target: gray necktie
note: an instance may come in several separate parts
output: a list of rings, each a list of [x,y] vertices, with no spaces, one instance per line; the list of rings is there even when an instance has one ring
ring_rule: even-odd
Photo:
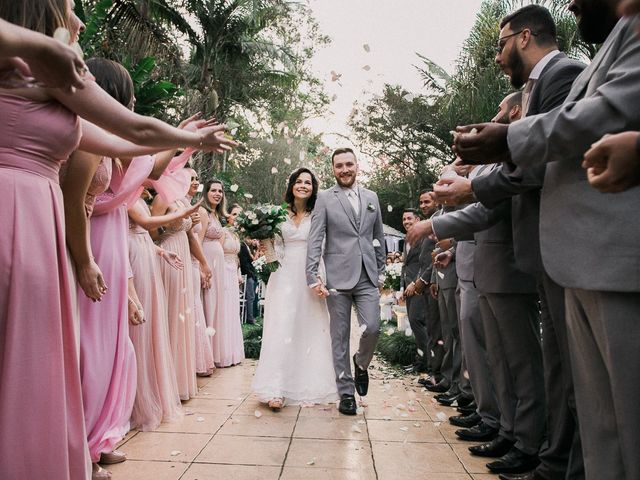
[[[359,203],[358,198],[354,191],[350,189],[347,193],[347,196],[354,212],[356,218],[360,217],[359,216]]]
[[[522,115],[523,117],[527,115],[531,93],[535,85],[536,79],[529,78],[522,92]]]

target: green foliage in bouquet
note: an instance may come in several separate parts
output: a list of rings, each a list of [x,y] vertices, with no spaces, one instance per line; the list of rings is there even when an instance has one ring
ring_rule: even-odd
[[[258,280],[262,281],[265,285],[268,283],[271,273],[274,271],[271,265],[266,262],[265,256],[260,256],[259,258],[252,262],[257,276]]]
[[[265,204],[259,205],[252,209],[243,211],[236,219],[236,223],[239,233],[244,237],[260,240],[271,239],[277,235],[281,235],[281,224],[287,219],[288,213],[286,209],[286,204],[278,206],[276,205]]]
[[[413,335],[407,337],[404,331],[397,331],[395,322],[391,322],[383,321],[380,328],[381,333],[377,345],[377,352],[388,362],[396,366],[404,366],[413,363],[417,354],[417,349]]]
[[[257,319],[255,324],[243,324],[242,328],[244,343],[245,356],[248,358],[259,359],[261,347],[262,334],[263,328],[262,323],[262,319]]]

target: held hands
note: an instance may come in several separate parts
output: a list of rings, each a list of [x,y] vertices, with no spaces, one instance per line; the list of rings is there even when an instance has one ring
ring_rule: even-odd
[[[454,133],[454,139],[453,150],[465,164],[485,164],[496,163],[510,160],[510,154],[508,148],[507,139],[508,125],[492,123],[479,124],[457,127]]]
[[[319,297],[324,298],[328,297],[330,294],[322,282],[320,282],[315,287],[314,285],[313,290]]]
[[[78,275],[78,281],[86,296],[94,301],[100,301],[102,297],[107,291],[107,287],[100,269],[92,258],[87,265],[78,269],[77,273]]]
[[[640,156],[637,149],[638,132],[624,132],[613,135],[606,135],[600,140],[592,145],[590,149],[585,153],[582,165],[587,171],[587,177],[590,184],[602,193],[616,193],[624,191],[640,184]]]
[[[472,202],[473,197],[472,195],[471,180],[461,176],[457,176],[452,178],[441,178],[434,185],[433,190],[439,203],[446,205],[458,205]]]
[[[407,233],[406,240],[409,244],[409,245],[413,246],[420,240],[425,237],[433,234],[432,224],[431,220],[423,220],[418,222],[411,227]]]

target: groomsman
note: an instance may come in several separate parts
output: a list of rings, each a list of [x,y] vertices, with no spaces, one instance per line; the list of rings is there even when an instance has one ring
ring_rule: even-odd
[[[619,18],[616,10],[620,1],[573,0],[568,7],[576,16],[580,33],[585,41],[603,44],[592,62],[575,81],[564,103],[548,113],[529,117],[506,128],[490,124],[476,125],[477,133],[458,136],[454,147],[465,162],[478,163],[492,161],[498,154],[523,169],[547,164],[541,202],[540,235],[543,262],[549,277],[565,288],[568,340],[587,479],[640,479],[640,409],[637,404],[640,381],[640,323],[640,269],[636,268],[640,261],[640,223],[637,219],[637,206],[640,202],[640,189],[635,188],[613,195],[604,195],[591,188],[581,167],[583,155],[591,145],[605,134],[637,128],[640,123],[640,91],[640,43],[635,35],[639,24],[638,17]],[[471,126],[459,129],[468,133]]]
[[[431,254],[433,243],[430,239],[423,239],[417,245],[411,246],[405,242],[403,255],[402,280],[403,290],[406,301],[407,313],[418,351],[418,355],[414,362],[413,367],[415,371],[427,371],[427,364],[429,352],[429,345],[427,327],[427,305],[423,287],[418,294],[418,285],[425,285],[429,283],[429,278],[424,278],[420,276],[421,271],[430,274]],[[403,226],[407,232],[420,218],[418,212],[413,209],[405,209],[402,218]]]
[[[563,289],[546,275],[541,260],[539,242],[539,199],[546,168],[544,164],[525,170],[506,163],[501,170],[453,190],[470,192],[486,206],[491,207],[508,198],[512,198],[514,248],[517,265],[523,270],[536,275],[542,310],[543,348],[545,376],[545,392],[548,399],[547,420],[549,432],[540,452],[541,465],[529,477],[546,479],[563,478],[567,472],[570,479],[583,477],[583,466],[578,432],[575,420],[575,404],[571,374],[565,316],[564,295]],[[558,50],[556,39],[556,27],[548,10],[538,5],[527,5],[502,19],[496,61],[508,76],[515,87],[523,86],[523,112],[525,116],[548,112],[562,103],[575,79],[585,66],[568,58]],[[444,197],[452,191],[450,186],[437,192]]]

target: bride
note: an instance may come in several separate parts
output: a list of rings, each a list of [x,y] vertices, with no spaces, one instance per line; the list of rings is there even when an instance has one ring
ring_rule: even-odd
[[[310,226],[310,214],[314,207],[318,191],[318,180],[308,168],[298,168],[289,178],[285,199],[288,205],[289,217],[282,225],[282,236],[285,254],[279,253],[281,267],[271,275],[266,290],[262,344],[259,361],[252,387],[260,401],[267,403],[273,410],[278,410],[286,404],[327,404],[338,400],[333,364],[329,325],[329,316],[324,297],[319,297],[307,285],[305,274],[307,243]]]

